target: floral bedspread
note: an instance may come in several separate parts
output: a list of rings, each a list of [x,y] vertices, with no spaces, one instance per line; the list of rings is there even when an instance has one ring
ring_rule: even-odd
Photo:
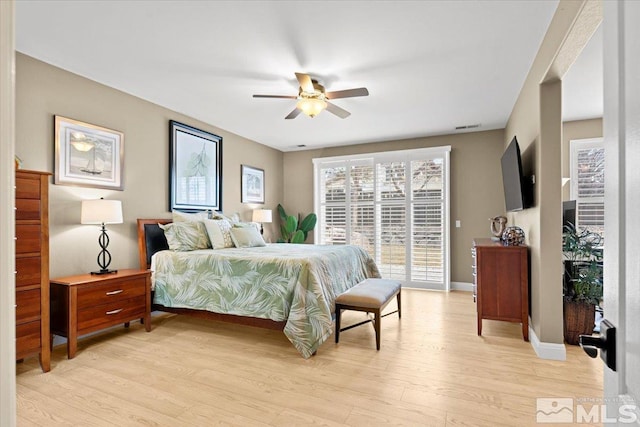
[[[284,333],[303,357],[308,359],[331,334],[336,297],[365,278],[380,277],[376,264],[366,251],[357,246],[340,246],[296,244],[270,244],[265,247],[196,250],[187,252],[162,251],[155,254],[152,259],[153,285],[155,289],[154,303],[170,307],[198,309],[214,312],[269,319],[276,321],[286,321]]]

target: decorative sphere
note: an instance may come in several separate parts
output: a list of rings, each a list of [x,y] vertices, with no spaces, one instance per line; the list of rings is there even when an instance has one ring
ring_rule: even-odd
[[[525,239],[525,234],[523,230],[519,227],[515,226],[510,226],[505,229],[502,235],[502,240],[505,245],[512,246],[518,246],[523,244]]]

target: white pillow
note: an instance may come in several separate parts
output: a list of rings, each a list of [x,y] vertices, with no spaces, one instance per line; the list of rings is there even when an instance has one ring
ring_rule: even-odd
[[[228,220],[224,219],[220,220],[207,220],[203,221],[213,249],[217,249],[230,248],[234,246],[230,232],[232,227]]]
[[[206,211],[194,213],[189,213],[177,211],[173,211],[172,214],[173,218],[173,222],[186,222],[203,221],[208,219],[208,212]]]
[[[233,227],[236,228],[254,228],[259,231],[260,231],[260,223],[256,222],[236,222],[238,223],[233,223]]]
[[[252,247],[261,247],[266,245],[266,244],[261,235],[260,232],[253,227],[233,227],[231,230],[231,237],[235,246],[239,248]]]
[[[209,239],[202,222],[188,221],[177,222],[164,225],[158,224],[161,229],[163,229],[170,250],[177,251],[190,251],[200,249],[205,249],[209,247]]]

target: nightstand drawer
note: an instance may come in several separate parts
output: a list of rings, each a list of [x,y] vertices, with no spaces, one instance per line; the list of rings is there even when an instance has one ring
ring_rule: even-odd
[[[34,290],[20,291],[16,291],[16,323],[19,324],[37,320],[39,320],[41,312],[40,289],[32,289]]]
[[[41,207],[40,200],[36,199],[16,199],[15,204],[16,209],[15,212],[15,220],[40,220],[41,214]]]
[[[86,308],[94,307],[100,304],[110,303],[112,301],[120,301],[139,296],[144,296],[146,292],[146,276],[103,283],[98,283],[94,285],[82,287],[78,289],[78,310],[82,310]]]
[[[41,229],[40,225],[16,225],[15,230],[17,238],[15,248],[16,254],[41,252]]]
[[[16,326],[16,357],[19,359],[34,352],[39,352],[41,344],[40,321],[34,321]]]
[[[145,296],[143,295],[132,299],[117,301],[88,308],[78,311],[78,336],[89,332],[132,320],[145,317],[146,307]]]
[[[32,285],[41,285],[41,257],[37,256],[38,257],[16,258],[16,288]]]

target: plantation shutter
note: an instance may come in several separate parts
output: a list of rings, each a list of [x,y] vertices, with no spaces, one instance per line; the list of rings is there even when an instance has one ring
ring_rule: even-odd
[[[437,149],[424,149],[318,159],[314,159],[316,211],[319,215],[315,241],[322,244],[352,244],[361,246],[375,259],[381,274],[385,278],[400,280],[406,285],[437,289],[449,289],[448,236],[448,147]]]
[[[586,140],[571,140],[571,187],[572,199],[576,200],[577,209],[576,220],[576,226],[586,228],[604,236],[604,149],[602,138]]]

